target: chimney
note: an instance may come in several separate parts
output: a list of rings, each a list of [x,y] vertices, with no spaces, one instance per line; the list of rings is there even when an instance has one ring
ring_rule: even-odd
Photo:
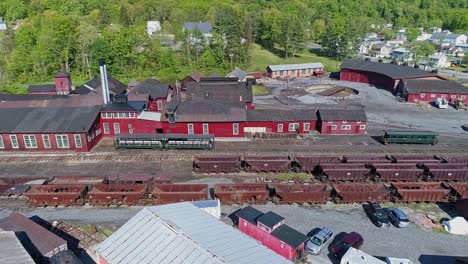
[[[99,61],[100,69],[101,83],[102,93],[104,105],[108,104],[110,100],[109,101],[108,90],[107,84],[108,85],[107,81],[107,77],[104,59],[100,59]]]
[[[62,70],[61,70],[54,76],[55,82],[55,86],[56,94],[59,95],[68,95],[72,89],[71,88],[71,84],[72,86],[70,75],[66,72]]]

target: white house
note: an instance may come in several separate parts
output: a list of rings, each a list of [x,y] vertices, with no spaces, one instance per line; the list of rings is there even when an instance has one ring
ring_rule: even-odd
[[[377,43],[379,44],[372,45],[371,48],[371,55],[377,58],[386,58],[390,57],[392,49],[384,43]]]
[[[212,37],[212,26],[210,22],[185,22],[183,26],[183,31],[186,32],[191,32],[189,35],[191,44],[200,44],[204,42],[207,43]],[[195,31],[199,31],[203,36],[204,37],[204,41],[198,38],[194,37],[192,33]]]
[[[435,54],[430,56],[428,62],[428,66],[435,68],[448,67],[450,66],[450,61],[449,61],[447,56],[443,54],[437,54],[437,53]]]
[[[464,49],[460,47],[455,46],[453,47],[447,48],[443,51],[445,55],[455,57],[464,57],[465,53]]]
[[[398,62],[408,62],[413,60],[414,56],[414,54],[409,50],[405,48],[397,48],[392,51],[392,56],[391,54],[392,59]]]
[[[424,32],[421,32],[419,36],[416,39],[416,41],[425,41],[430,39],[432,35],[432,34]]]
[[[463,34],[454,34],[442,32],[440,33],[435,33],[430,37],[429,41],[435,44],[441,45],[443,47],[458,45],[466,44],[467,42],[467,36]]]
[[[160,21],[147,21],[147,34],[150,36],[154,35],[152,34],[160,33],[161,29],[161,26]]]

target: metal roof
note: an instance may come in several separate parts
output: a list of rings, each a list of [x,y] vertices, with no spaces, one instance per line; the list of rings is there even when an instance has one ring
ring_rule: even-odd
[[[99,114],[101,107],[99,106],[94,106],[92,107],[54,107],[32,108],[5,108],[0,111],[0,133],[57,133],[88,132]]]
[[[243,102],[245,103],[253,101],[252,85],[248,83],[244,82],[239,82],[237,77],[232,78],[218,77],[219,78],[213,77],[209,78],[203,78],[198,82],[191,82],[187,84],[187,90],[186,94],[188,100],[198,101],[227,102]]]
[[[291,110],[271,109],[248,109],[247,112],[247,122],[264,121],[278,122],[285,121],[312,121],[317,120],[316,113],[316,109],[295,109]]]
[[[360,109],[321,109],[317,112],[319,116],[322,121],[366,121],[367,119],[366,115],[364,110]]]
[[[234,263],[238,264],[249,263],[264,264],[285,263],[291,263],[286,259],[263,246],[255,240],[213,217],[189,202],[184,202],[144,208],[125,224],[101,244],[98,249],[98,253],[111,264],[122,263],[201,263]]]
[[[271,231],[271,235],[272,235],[289,245],[293,248],[295,249],[299,247],[302,243],[306,242],[309,238],[305,235],[285,224],[283,224]]]
[[[437,74],[430,73],[422,70],[407,66],[401,66],[394,64],[375,62],[360,60],[346,60],[342,63],[341,68],[343,70],[351,70],[371,72],[376,73],[387,76],[393,79],[418,78],[416,77],[437,77]]]
[[[426,92],[430,93],[431,92],[441,93],[454,94],[452,93],[461,94],[468,94],[468,88],[458,83],[453,81],[443,80],[432,80],[416,79],[412,79],[406,81],[405,87],[408,93],[419,93]]]
[[[201,33],[210,33],[212,30],[212,26],[210,22],[185,22],[183,26],[184,30],[194,30],[198,29]]]
[[[56,92],[56,88],[54,84],[41,84],[37,85],[29,85],[28,88],[28,93],[41,92]]]
[[[158,122],[161,121],[161,113],[157,112],[142,111],[138,116],[138,119],[141,120],[158,121]]]
[[[241,81],[245,79],[247,75],[247,73],[246,72],[241,70],[240,68],[236,67],[234,67],[236,68],[225,76],[228,77],[236,77]]]
[[[394,130],[390,129],[388,130],[384,130],[386,134],[393,135],[420,135],[433,136],[437,136],[438,134],[437,132],[429,131],[410,130]]]
[[[305,63],[303,64],[295,64],[275,65],[270,65],[266,68],[268,68],[273,71],[288,70],[292,70],[311,69],[324,68],[324,65],[321,63]]]
[[[149,94],[153,99],[160,98],[167,98],[169,89],[169,84],[163,84],[158,81],[159,80],[151,79],[149,78],[143,82],[136,85],[129,93],[130,94]]]
[[[35,264],[34,261],[20,242],[13,231],[0,231],[0,263],[7,264]]]
[[[257,218],[257,222],[259,222],[267,226],[268,227],[272,228],[277,224],[285,219],[285,218],[273,212],[270,211]]]
[[[225,103],[217,102],[202,102],[186,101],[179,104],[176,111],[175,120],[177,122],[242,122],[246,121],[246,114],[245,103],[239,102],[240,103],[224,102]]]
[[[237,216],[251,223],[256,225],[256,222],[257,218],[264,214],[260,211],[250,206],[248,206],[242,209],[237,212],[236,213]]]
[[[95,75],[94,78],[81,86],[75,89],[74,93],[79,94],[86,94],[91,93],[102,94],[102,86],[101,79],[100,75]],[[118,94],[124,92],[127,88],[127,86],[110,75],[107,76],[108,81],[109,89],[111,93]]]

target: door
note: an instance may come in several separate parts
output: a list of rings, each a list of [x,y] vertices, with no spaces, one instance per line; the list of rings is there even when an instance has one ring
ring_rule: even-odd
[[[161,128],[157,128],[156,131],[157,134],[163,134],[163,129]]]
[[[358,133],[360,132],[360,126],[358,123],[355,127],[355,132]]]
[[[326,132],[327,134],[331,134],[332,130],[332,126],[327,126],[326,128]]]
[[[297,70],[296,76],[299,77],[300,77],[300,70]]]

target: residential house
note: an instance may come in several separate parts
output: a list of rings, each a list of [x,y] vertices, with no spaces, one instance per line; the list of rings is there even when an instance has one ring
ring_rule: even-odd
[[[1,16],[0,18],[0,32],[6,31],[7,30],[7,26],[6,21],[5,22]]]
[[[378,37],[377,33],[373,32],[369,33],[367,33],[365,34],[363,39],[366,40],[377,40]]]
[[[189,36],[191,45],[192,44],[200,44],[205,43],[210,39],[212,38],[212,26],[210,22],[185,22],[183,26],[183,31],[186,32],[190,32]],[[202,34],[205,40],[204,41],[201,39],[193,36],[193,32],[197,31]]]
[[[430,56],[428,62],[428,66],[435,68],[439,68],[448,67],[450,66],[450,61],[449,61],[447,56],[443,54],[439,53],[437,53]]]
[[[358,54],[369,55],[370,53],[370,49],[371,51],[370,47],[371,47],[369,42],[366,41],[366,42],[361,43],[359,47],[358,48]]]
[[[447,48],[443,50],[443,53],[448,56],[457,57],[464,57],[465,53],[465,50],[463,48],[456,46],[452,46],[454,47]]]
[[[421,33],[420,31],[420,35],[416,38],[416,41],[426,41],[430,39],[432,35],[432,33],[428,33],[424,31],[422,31]]]
[[[434,33],[438,33],[442,32],[442,28],[436,27],[432,27],[431,29],[430,27],[430,31],[433,35]]]
[[[391,53],[391,48],[384,43],[377,43],[379,44],[372,45],[371,48],[371,54],[373,57],[380,58],[386,58],[390,57]]]
[[[432,43],[439,45],[443,47],[460,45],[468,43],[467,42],[467,36],[464,34],[453,34],[445,32],[441,32],[439,33],[434,33],[429,40]]]
[[[237,67],[234,67],[236,68],[225,76],[228,77],[235,77],[239,79],[237,80],[243,82],[246,81],[247,73],[244,71],[243,71]]]
[[[405,48],[397,48],[392,51],[392,55],[391,56],[394,61],[401,62],[408,62],[413,60],[414,58],[414,53],[409,50]]]
[[[152,36],[154,34],[160,33],[161,31],[161,26],[160,21],[147,21],[147,28],[146,26],[148,36]]]

